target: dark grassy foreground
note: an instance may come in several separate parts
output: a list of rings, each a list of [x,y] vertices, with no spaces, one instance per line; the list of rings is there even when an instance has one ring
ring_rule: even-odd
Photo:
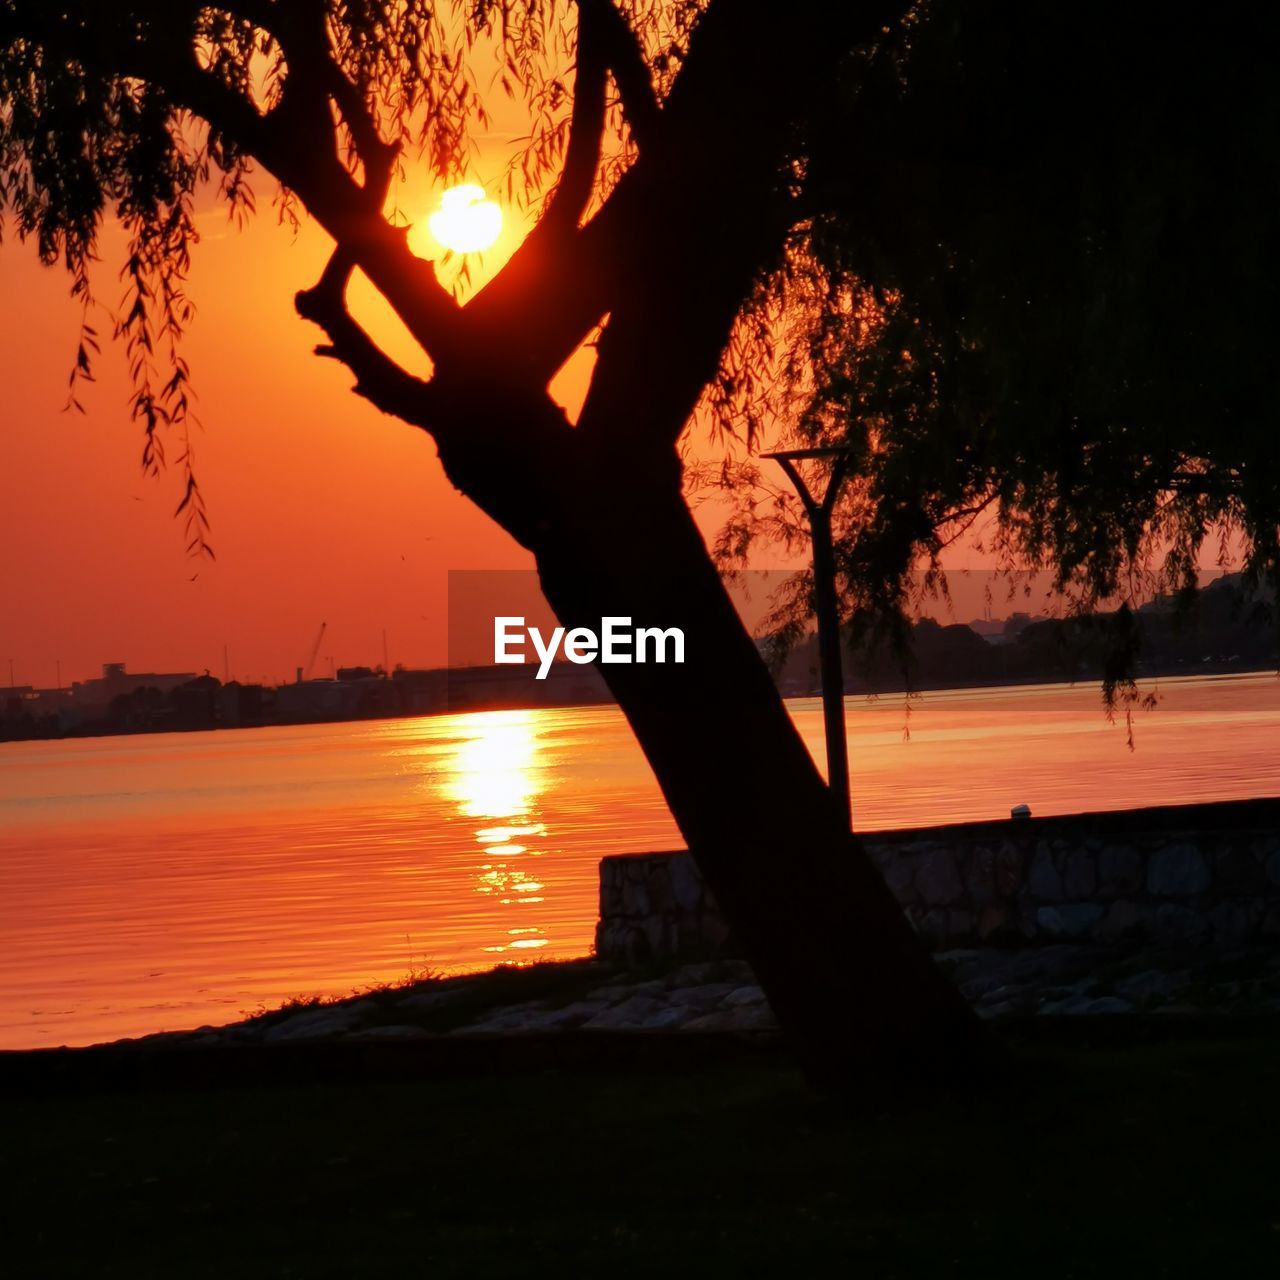
[[[980,1103],[941,1099],[885,1107],[865,1095],[839,1103],[811,1095],[789,1068],[769,1062],[663,1073],[569,1072],[429,1080],[27,1094],[11,1090],[0,1116],[4,1186],[0,1271],[7,1275],[163,1276],[592,1276],[761,1273],[796,1275],[1047,1277],[1280,1275],[1280,1043],[1269,1033],[1208,1041],[1096,1047],[1022,1043],[1025,1090]]]

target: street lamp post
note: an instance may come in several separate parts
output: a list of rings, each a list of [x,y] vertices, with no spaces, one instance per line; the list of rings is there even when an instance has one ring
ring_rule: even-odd
[[[832,513],[846,474],[848,450],[837,448],[816,448],[775,452],[764,456],[779,463],[795,488],[808,517],[811,533],[814,585],[827,762],[828,784],[847,825],[851,826],[851,803],[846,732],[843,677],[832,528]],[[799,460],[830,458],[831,469],[822,498],[815,498],[796,465]]]

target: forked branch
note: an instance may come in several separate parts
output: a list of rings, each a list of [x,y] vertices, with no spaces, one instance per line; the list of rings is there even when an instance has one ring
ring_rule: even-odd
[[[347,366],[356,377],[354,392],[388,415],[396,416],[423,429],[431,430],[430,413],[433,396],[431,384],[409,373],[382,351],[354,319],[346,306],[345,294],[354,266],[351,256],[342,247],[334,250],[316,286],[296,294],[295,305],[300,316],[318,325],[328,337],[330,343],[316,347],[316,354],[339,361]]]

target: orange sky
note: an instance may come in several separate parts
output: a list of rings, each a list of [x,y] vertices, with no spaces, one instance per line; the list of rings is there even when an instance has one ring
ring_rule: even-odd
[[[0,678],[38,687],[79,679],[98,674],[103,662],[124,661],[132,671],[209,670],[222,677],[225,644],[232,676],[244,680],[287,680],[309,656],[322,620],[328,627],[314,673],[335,665],[381,662],[385,627],[390,661],[415,667],[447,662],[446,586],[449,569],[532,568],[531,557],[447,483],[427,436],[383,416],[350,393],[350,372],[311,353],[320,333],[295,315],[292,295],[315,282],[329,249],[326,236],[305,224],[299,236],[278,223],[269,198],[275,183],[260,173],[254,183],[260,213],[241,231],[210,198],[201,214],[188,291],[199,311],[185,341],[204,429],[195,435],[197,469],[210,518],[216,563],[187,558],[182,522],[172,516],[182,489],[176,469],[156,481],[140,474],[141,430],[130,420],[125,358],[119,346],[105,341],[95,382],[78,392],[88,414],[63,411],[80,318],[63,270],[40,268],[32,249],[8,236],[0,247],[0,368],[3,378],[0,550]],[[496,195],[529,122],[521,107],[496,94],[488,133],[476,138],[470,173]],[[388,309],[368,288],[353,293],[357,314],[390,353],[423,374],[429,367]],[[94,291],[109,308],[118,304],[125,237],[111,224],[102,237]],[[411,166],[398,200],[410,221],[426,220],[442,189],[424,168]],[[552,392],[575,413],[589,375],[590,359],[581,353],[554,382]],[[507,206],[503,235],[484,267],[494,271],[523,236],[528,220]],[[718,524],[717,506],[708,502],[698,512],[708,536]],[[777,549],[763,549],[761,567],[785,562]],[[112,321],[102,310],[92,321],[105,339]],[[416,232],[409,243],[426,253],[430,239]]]
[[[380,663],[385,627],[390,661],[416,667],[447,662],[446,588],[449,569],[531,568],[531,557],[447,483],[427,436],[382,415],[350,393],[351,376],[342,366],[311,354],[319,333],[293,313],[294,291],[314,282],[328,252],[326,237],[306,225],[297,237],[272,216],[266,181],[259,184],[261,214],[244,230],[234,229],[218,207],[203,213],[188,291],[200,310],[184,344],[198,395],[197,467],[211,520],[216,563],[187,558],[182,524],[172,516],[180,491],[177,471],[152,480],[140,472],[141,432],[129,418],[125,358],[119,346],[105,342],[94,383],[79,391],[88,414],[63,412],[79,317],[63,272],[41,268],[31,248],[9,240],[0,248],[0,354],[4,375],[4,484],[0,521],[0,684],[7,683],[10,657],[16,682],[44,687],[63,682],[98,674],[102,662],[123,660],[132,671],[209,670],[222,678],[225,644],[232,676],[244,680],[287,680],[309,657],[321,621],[328,625],[314,674],[327,674],[332,664]],[[421,355],[368,288],[354,296],[358,312],[391,353],[425,372]],[[104,303],[117,303],[124,236],[108,228],[94,287]],[[552,387],[573,411],[584,392],[590,361],[578,356]],[[475,174],[496,190],[504,142],[481,149]],[[405,205],[425,216],[439,195],[421,174],[405,193]],[[486,265],[496,268],[522,235],[518,214],[507,210],[507,227]],[[981,611],[981,585],[954,582],[962,621]],[[709,536],[718,522],[714,503],[698,510]],[[757,559],[761,567],[782,563],[778,550],[764,548]],[[111,321],[100,313],[95,322],[105,337]],[[951,563],[981,563],[962,552]]]
[[[141,431],[129,418],[126,365],[121,347],[105,341],[95,383],[80,390],[87,415],[63,411],[80,318],[63,271],[39,267],[32,248],[7,237],[0,249],[0,357],[4,383],[0,519],[0,682],[7,683],[9,658],[17,684],[54,685],[60,660],[62,683],[98,674],[103,662],[124,661],[132,671],[207,670],[223,677],[225,644],[232,676],[244,680],[282,681],[308,659],[322,620],[328,627],[314,673],[327,674],[331,665],[381,662],[385,627],[391,663],[429,667],[447,662],[446,586],[449,569],[532,568],[531,557],[447,483],[427,436],[385,417],[351,394],[348,370],[311,354],[319,332],[295,316],[293,294],[315,282],[329,248],[326,236],[306,224],[298,235],[278,223],[268,198],[275,185],[263,176],[256,183],[260,214],[240,231],[211,200],[202,213],[188,291],[199,311],[185,341],[204,429],[195,435],[197,468],[209,513],[216,563],[187,558],[182,523],[172,517],[181,489],[176,469],[155,481],[140,474]],[[356,311],[391,354],[425,374],[424,358],[368,286],[353,293]],[[124,235],[111,225],[103,235],[94,291],[108,307],[120,301]],[[480,139],[470,174],[497,194],[517,130]],[[410,219],[426,219],[441,190],[422,169],[411,172],[399,198]],[[591,361],[583,352],[557,378],[552,392],[574,412],[584,392]],[[483,263],[494,271],[517,244],[528,222],[509,207],[502,237]],[[958,617],[965,621],[982,610],[982,583],[953,581]],[[719,522],[715,503],[697,513],[709,537]],[[982,565],[982,557],[958,548],[950,565]],[[778,549],[762,548],[759,567],[784,563]],[[102,310],[93,321],[105,339],[112,322]],[[430,240],[415,233],[410,242],[422,253]]]
[[[129,420],[123,352],[107,345],[98,364],[98,382],[82,392],[87,416],[62,412],[79,311],[67,298],[65,275],[40,268],[31,249],[7,239],[0,252],[0,354],[4,375],[4,486],[0,514],[0,663],[12,656],[17,682],[52,685],[59,657],[64,680],[93,674],[104,660],[126,661],[133,670],[211,669],[221,677],[224,642],[239,678],[282,678],[307,657],[321,619],[329,623],[324,653],[342,662],[380,661],[385,625],[394,662],[433,663],[445,658],[444,585],[448,567],[524,566],[529,561],[508,537],[447,484],[428,438],[381,415],[349,392],[349,372],[310,353],[318,332],[294,316],[292,294],[313,281],[325,257],[324,237],[305,230],[297,240],[268,214],[238,233],[215,211],[194,258],[190,289],[200,311],[186,344],[205,430],[195,437],[198,469],[212,521],[217,563],[200,565],[186,558],[181,524],[171,517],[180,493],[176,472],[155,482],[139,474],[140,430]],[[113,304],[119,237],[108,236],[97,288]]]

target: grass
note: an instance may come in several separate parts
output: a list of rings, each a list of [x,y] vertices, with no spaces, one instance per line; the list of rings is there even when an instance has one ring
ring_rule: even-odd
[[[653,979],[667,978],[678,965],[665,961],[623,970],[589,957],[571,960],[537,961],[525,964],[501,964],[489,970],[461,975],[426,975],[419,970],[398,981],[362,988],[342,996],[296,995],[271,1011],[261,1007],[245,1017],[245,1025],[270,1026],[298,1012],[360,1001],[364,1009],[362,1026],[414,1024],[432,1032],[444,1033],[474,1021],[503,1006],[539,1001],[550,1010],[582,1000],[594,989],[617,984],[635,985]],[[741,966],[730,961],[712,961],[700,964],[701,981],[717,982],[734,976],[741,982]],[[439,996],[439,1003],[408,1008],[400,1002],[407,996]]]
[[[432,975],[413,970],[407,977],[393,982],[368,986],[340,996],[296,995],[270,1011],[263,1007],[245,1016],[244,1025],[270,1026],[298,1012],[360,1001],[365,1008],[364,1026],[412,1023],[434,1032],[447,1032],[504,1005],[544,1000],[549,1007],[572,1003],[593,989],[618,980],[618,971],[588,958],[579,960],[534,962],[521,965],[499,965],[489,970],[457,976]],[[440,1004],[407,1011],[400,1003],[406,995],[441,996]],[[630,973],[627,980],[642,980],[648,973]]]
[[[9,1097],[1,1104],[5,1271],[15,1276],[614,1276],[776,1274],[905,1277],[1230,1277],[1272,1274],[1279,1258],[1277,1038],[1268,1036],[1102,1048],[1026,1042],[1020,1048],[1025,1089],[980,1103],[935,1098],[892,1110],[869,1097],[835,1101],[809,1093],[792,1070],[772,1064],[663,1074],[539,1074],[447,1080]]]

